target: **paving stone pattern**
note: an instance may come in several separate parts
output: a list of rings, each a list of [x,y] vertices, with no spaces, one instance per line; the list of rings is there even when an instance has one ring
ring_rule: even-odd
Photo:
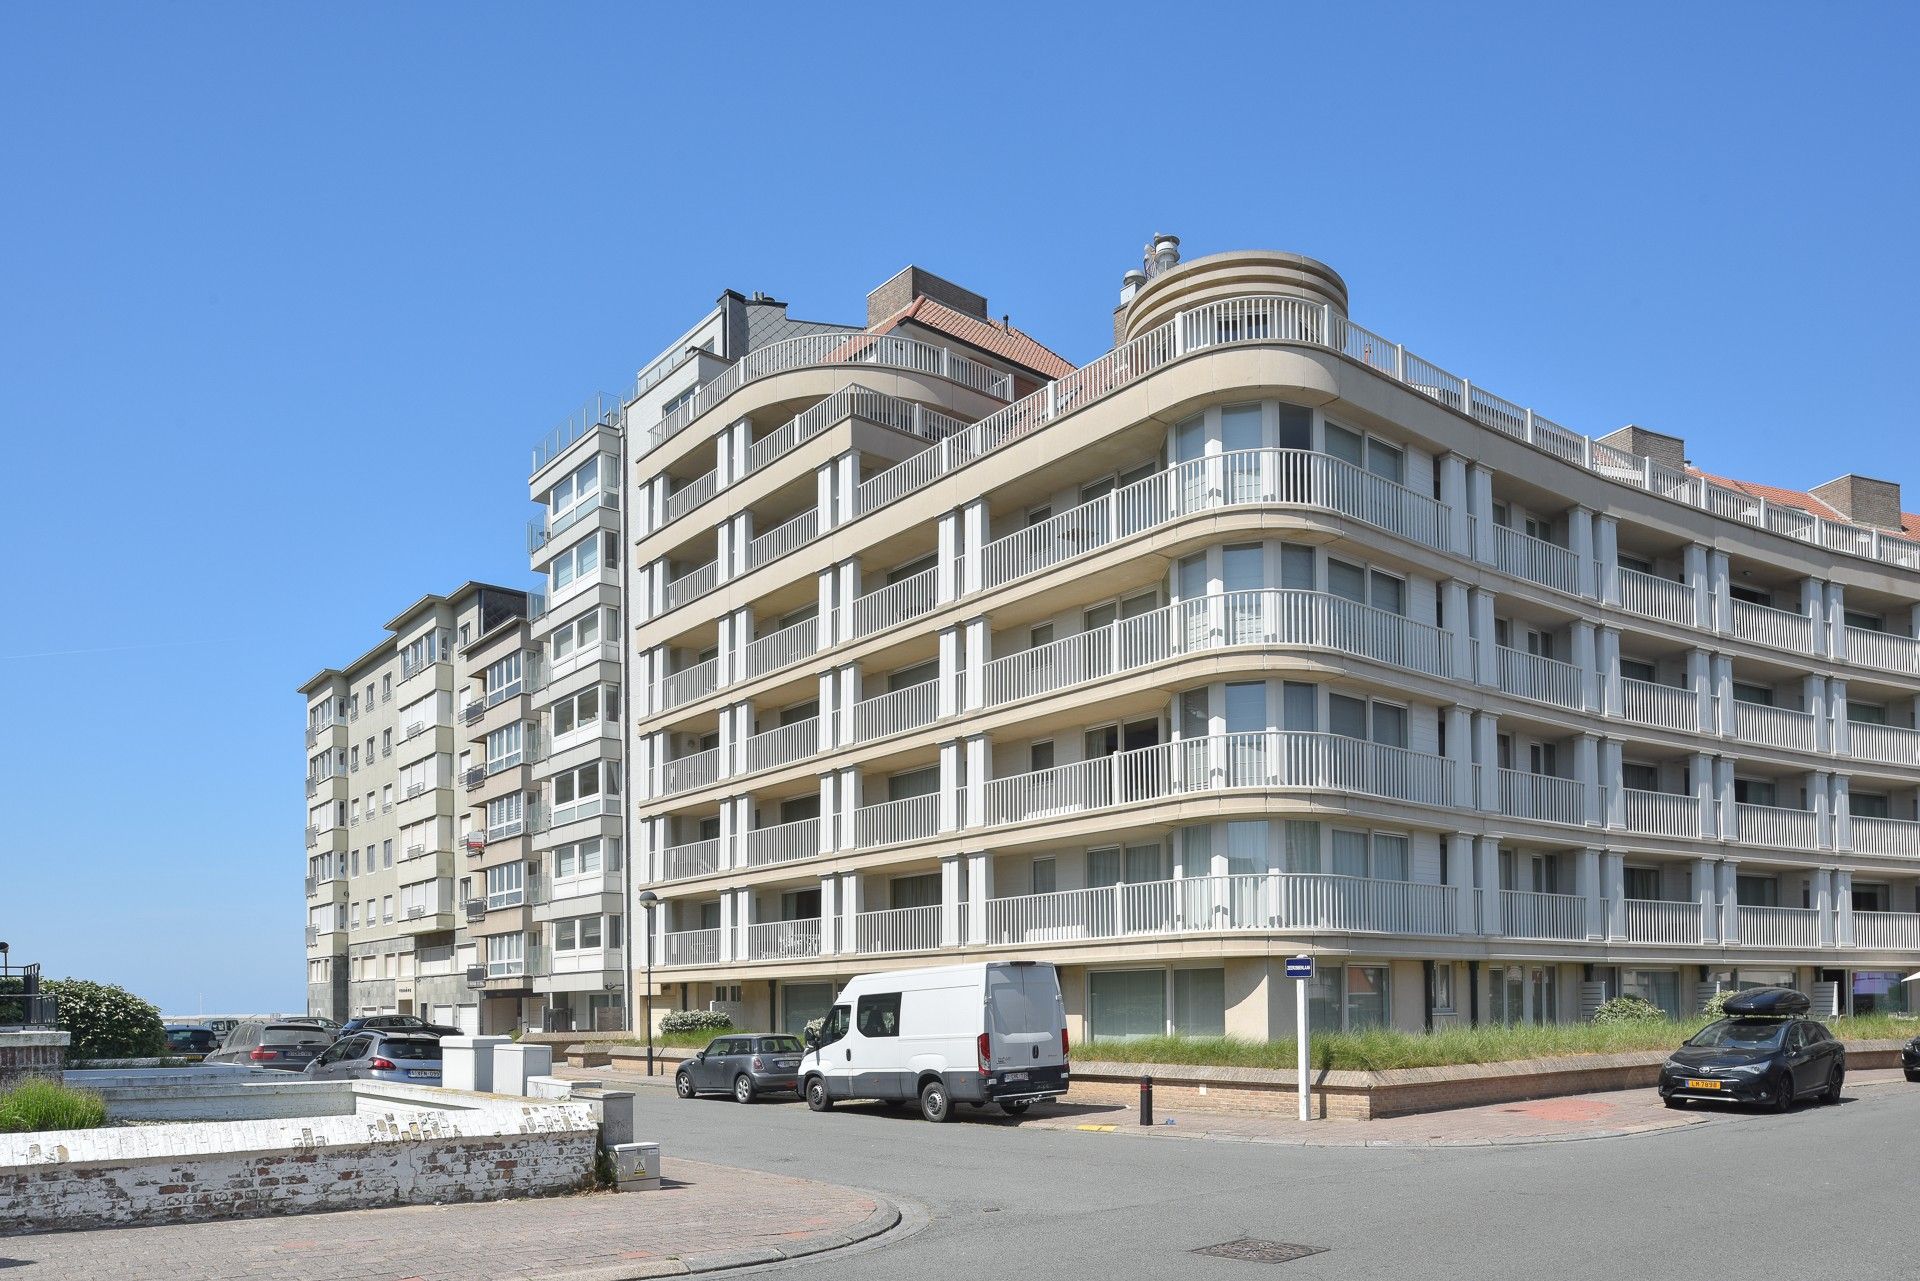
[[[587,1281],[684,1274],[688,1271],[772,1261],[833,1248],[876,1234],[898,1222],[895,1208],[869,1194],[829,1184],[670,1158],[662,1163],[666,1185],[658,1192],[585,1194],[541,1199],[335,1212],[263,1219],[0,1238],[0,1274],[65,1281],[126,1281],[175,1269],[205,1281],[336,1281],[505,1281],[509,1278],[576,1278]]]

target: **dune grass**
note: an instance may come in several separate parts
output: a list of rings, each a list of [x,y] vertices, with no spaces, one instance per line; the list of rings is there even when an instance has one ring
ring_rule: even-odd
[[[36,1076],[0,1093],[0,1133],[21,1133],[98,1128],[106,1123],[106,1107],[98,1093],[70,1088],[50,1080]]]
[[[1464,1027],[1421,1033],[1382,1029],[1312,1036],[1310,1057],[1316,1069],[1376,1071],[1400,1068],[1500,1062],[1547,1057],[1673,1048],[1706,1023],[1704,1019],[1604,1024],[1584,1023]],[[1155,1037],[1132,1040],[1094,1040],[1073,1047],[1075,1060],[1086,1061],[1291,1069],[1295,1063],[1295,1041],[1291,1036],[1267,1042],[1235,1038]],[[1920,1033],[1920,1024],[1881,1016],[1825,1020],[1826,1026],[1841,1039],[1905,1039]]]

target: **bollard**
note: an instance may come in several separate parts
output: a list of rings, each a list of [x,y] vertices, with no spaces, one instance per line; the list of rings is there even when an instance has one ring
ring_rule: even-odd
[[[1140,1126],[1153,1126],[1153,1083],[1150,1075],[1142,1075],[1140,1079]]]

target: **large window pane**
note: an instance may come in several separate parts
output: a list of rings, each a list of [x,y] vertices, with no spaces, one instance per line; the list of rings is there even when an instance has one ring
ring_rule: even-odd
[[[1175,1031],[1178,1035],[1200,1037],[1217,1037],[1225,1035],[1224,1012],[1224,969],[1178,970],[1174,972],[1174,999]]]
[[[1330,694],[1329,699],[1329,727],[1332,733],[1352,738],[1363,739],[1367,738],[1367,706],[1364,700],[1340,694]]]
[[[1388,1021],[1387,990],[1387,971],[1385,967],[1367,966],[1349,966],[1347,970],[1347,1029],[1352,1030],[1386,1026]]]
[[[1366,833],[1335,829],[1332,833],[1332,872],[1337,875],[1357,877],[1365,877],[1368,873],[1368,837]]]
[[[1259,405],[1225,407],[1221,412],[1221,426],[1222,448],[1227,451],[1251,450],[1260,448],[1264,445],[1261,421],[1262,413]]]
[[[1230,683],[1225,686],[1226,733],[1239,733],[1263,731],[1268,728],[1266,704],[1266,686],[1264,682]]]
[[[1125,1040],[1164,1035],[1166,1031],[1165,976],[1161,970],[1096,972],[1089,974],[1090,1025],[1093,1038]]]

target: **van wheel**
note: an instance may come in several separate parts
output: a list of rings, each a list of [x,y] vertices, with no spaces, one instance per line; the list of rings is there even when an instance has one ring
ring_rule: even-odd
[[[950,1098],[943,1082],[936,1080],[928,1082],[921,1090],[919,1096],[921,1114],[925,1120],[936,1123],[943,1123],[952,1119],[952,1110]]]
[[[675,1082],[675,1089],[678,1096],[682,1099],[692,1099],[695,1095],[695,1089],[690,1074],[684,1072],[676,1073]]]
[[[1030,1106],[1030,1101],[1010,1101],[1000,1103],[1001,1109],[1009,1116],[1019,1116],[1025,1114]]]
[[[744,1073],[736,1077],[733,1087],[733,1096],[736,1102],[742,1104],[749,1104],[753,1102],[756,1096],[756,1089],[750,1076]]]
[[[834,1103],[829,1094],[823,1078],[817,1076],[808,1079],[804,1088],[804,1094],[809,1110],[816,1112],[826,1112],[832,1109]]]

